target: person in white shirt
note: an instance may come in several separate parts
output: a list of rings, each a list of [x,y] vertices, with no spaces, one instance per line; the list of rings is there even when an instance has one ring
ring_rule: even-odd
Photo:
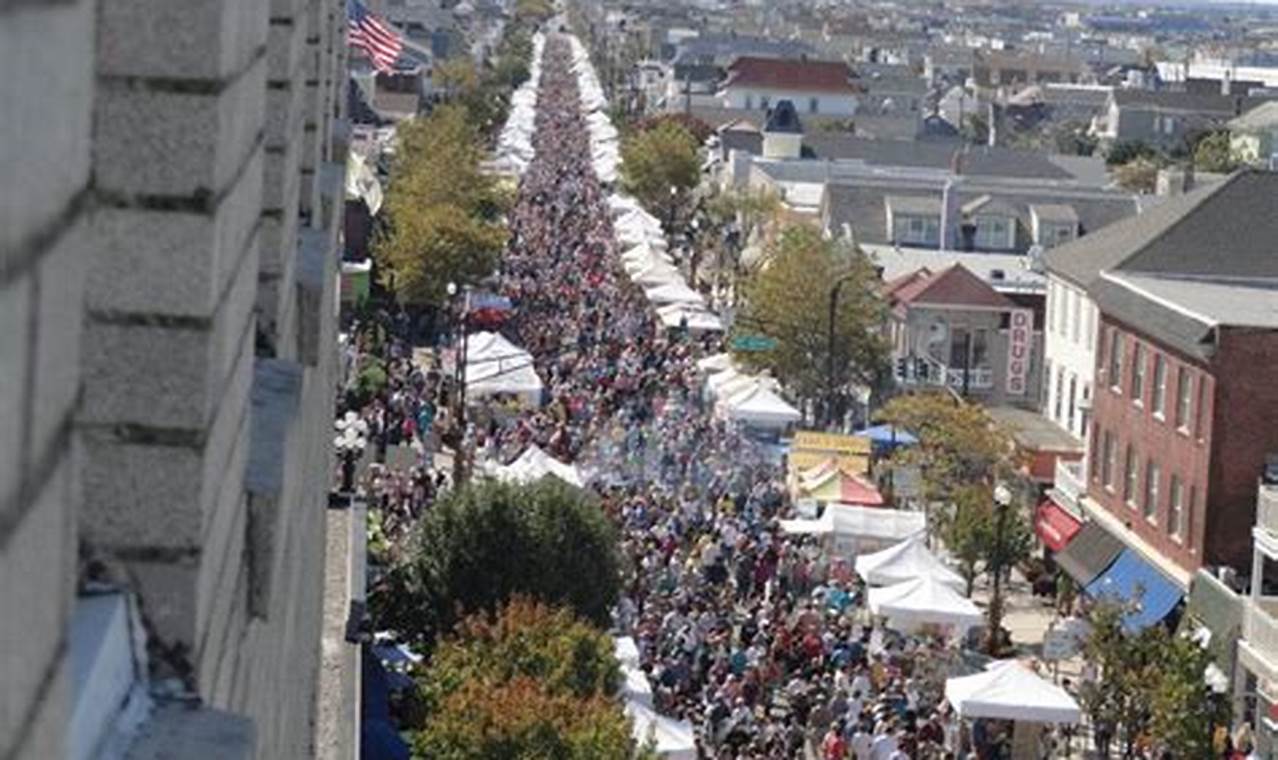
[[[855,760],[871,760],[873,738],[870,733],[865,730],[864,724],[859,724],[856,730],[852,735],[849,744],[850,749]]]
[[[871,760],[890,760],[893,754],[897,751],[898,747],[896,739],[889,733],[884,732],[876,735],[872,743],[870,756]]]

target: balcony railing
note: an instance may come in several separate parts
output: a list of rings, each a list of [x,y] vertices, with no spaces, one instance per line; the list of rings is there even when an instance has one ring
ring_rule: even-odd
[[[948,368],[946,374],[947,383],[953,390],[962,391],[965,384],[965,374],[967,378],[967,387],[971,389],[987,390],[993,387],[993,370],[988,367],[978,367],[965,372],[960,368]]]
[[[1270,485],[1261,485],[1258,490],[1256,526],[1266,530],[1273,534],[1278,535],[1278,486]]]
[[[1243,636],[1250,647],[1272,662],[1278,662],[1278,597],[1263,597],[1258,601],[1248,599],[1245,605],[1244,613]]]
[[[1086,492],[1086,483],[1083,471],[1083,462],[1079,460],[1070,461],[1056,458],[1053,487],[1061,495],[1075,505]]]
[[[929,357],[914,356],[899,360],[897,374],[898,380],[906,385],[925,386],[946,386],[960,392],[966,387],[970,390],[988,390],[994,387],[994,373],[992,367],[978,367],[965,371],[961,368],[949,367]]]

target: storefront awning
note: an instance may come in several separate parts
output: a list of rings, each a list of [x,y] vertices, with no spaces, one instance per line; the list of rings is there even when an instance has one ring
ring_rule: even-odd
[[[1061,552],[1082,528],[1082,523],[1071,515],[1050,499],[1046,499],[1037,507],[1035,522],[1036,533],[1047,548],[1054,552]]]
[[[1082,586],[1086,586],[1111,564],[1121,551],[1125,548],[1122,542],[1094,521],[1084,524],[1062,551],[1055,556],[1056,564]]]
[[[1125,604],[1132,603],[1135,609],[1124,617],[1124,627],[1132,631],[1140,630],[1161,621],[1179,602],[1184,593],[1178,585],[1158,571],[1131,548],[1125,548],[1107,569],[1086,586],[1086,593],[1093,598],[1112,598]]]

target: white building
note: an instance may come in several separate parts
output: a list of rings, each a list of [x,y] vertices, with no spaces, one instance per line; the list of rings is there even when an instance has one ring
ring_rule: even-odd
[[[817,61],[772,59],[742,56],[729,67],[729,73],[717,96],[722,107],[751,110],[765,110],[784,100],[790,101],[798,112],[805,115],[815,114],[839,116],[851,116],[856,113],[858,102],[857,94],[863,91],[854,73],[846,63]]]

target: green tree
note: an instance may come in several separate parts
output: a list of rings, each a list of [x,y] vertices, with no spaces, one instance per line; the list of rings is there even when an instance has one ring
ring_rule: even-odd
[[[978,483],[992,490],[997,481],[1012,481],[1019,461],[1012,437],[994,422],[984,407],[958,399],[945,392],[924,392],[896,397],[879,410],[878,417],[913,433],[919,440],[919,445],[899,450],[896,458],[903,463],[919,465],[922,474],[926,497],[932,501],[951,502],[962,487]]]
[[[439,304],[444,300],[446,283],[473,284],[492,272],[507,238],[500,216],[510,201],[494,180],[479,169],[484,153],[465,109],[455,106],[442,106],[426,119],[415,119],[400,125],[399,144],[385,206],[386,224],[374,240],[373,251],[380,278],[408,303]]]
[[[1105,155],[1106,164],[1111,167],[1123,165],[1139,159],[1146,159],[1155,162],[1159,157],[1158,151],[1147,143],[1140,141],[1121,141],[1112,145]]]
[[[415,749],[423,757],[463,760],[495,758],[631,758],[634,750],[628,723],[617,702],[611,698],[619,686],[621,676],[609,636],[563,609],[553,609],[525,598],[515,598],[492,617],[481,614],[466,619],[437,649],[429,667],[418,677],[428,717],[413,737]]]
[[[1228,699],[1214,693],[1204,677],[1212,658],[1208,651],[1192,638],[1182,635],[1166,637],[1158,662],[1156,683],[1152,690],[1151,713],[1151,728],[1156,744],[1176,757],[1210,757],[1213,749],[1213,732],[1216,727],[1230,725],[1230,704]]]
[[[958,561],[960,573],[966,582],[965,595],[970,597],[983,563],[988,559],[993,533],[992,527],[995,520],[991,490],[982,483],[962,487],[955,493],[951,507],[938,515],[934,525],[935,532],[953,557]]]
[[[1196,144],[1193,151],[1193,164],[1195,169],[1206,172],[1221,173],[1229,173],[1238,168],[1239,164],[1233,155],[1229,131],[1216,131],[1203,136]]]
[[[425,644],[469,613],[494,610],[518,593],[547,603],[563,605],[598,625],[606,625],[620,586],[620,562],[615,529],[588,494],[550,477],[532,484],[518,486],[486,480],[473,481],[439,500],[420,521],[404,552],[405,558],[391,568],[374,588],[369,601],[376,620],[411,640]]]
[[[853,382],[875,387],[887,367],[887,347],[879,331],[885,313],[879,293],[877,272],[862,251],[848,244],[825,239],[815,227],[795,225],[784,228],[768,246],[765,265],[745,284],[742,310],[734,329],[737,334],[763,334],[776,340],[775,346],[767,351],[739,353],[740,362],[755,369],[765,369],[804,398],[827,400]],[[836,297],[832,353],[830,339],[831,329],[830,308],[831,300]]]
[[[700,181],[700,167],[697,142],[690,132],[678,123],[667,121],[647,130],[635,132],[622,141],[620,175],[623,188],[637,199],[649,211],[664,221],[672,220],[686,203],[688,194]]]

